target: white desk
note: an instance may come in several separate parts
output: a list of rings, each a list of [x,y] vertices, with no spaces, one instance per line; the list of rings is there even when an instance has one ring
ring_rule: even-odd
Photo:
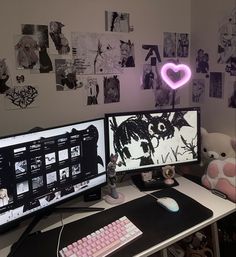
[[[179,182],[179,186],[174,188],[187,195],[213,211],[213,216],[209,219],[168,239],[136,255],[136,257],[143,257],[148,256],[156,252],[166,248],[168,246],[199,230],[209,225],[215,225],[216,221],[236,211],[236,204],[231,202],[227,200],[222,199],[212,193],[206,189],[198,185],[183,177],[176,177],[177,181]],[[10,246],[14,241],[18,239],[24,228],[22,225],[21,227],[4,235],[0,235],[0,256],[5,257],[8,253]],[[138,190],[138,189],[131,185],[132,181],[128,180],[118,185],[118,191],[122,192],[125,196],[125,202],[127,202],[143,196],[146,194]],[[38,225],[35,230],[40,230],[44,231],[49,230],[56,227],[61,226],[60,214],[54,214],[43,220]],[[63,223],[69,223],[90,215],[94,213],[78,213],[73,215],[63,214]],[[103,200],[97,202],[90,206],[95,207],[103,207],[107,209],[113,207]],[[70,202],[70,206],[78,206],[78,199]],[[84,205],[84,203],[79,203],[79,205]],[[214,251],[218,251],[217,247]]]

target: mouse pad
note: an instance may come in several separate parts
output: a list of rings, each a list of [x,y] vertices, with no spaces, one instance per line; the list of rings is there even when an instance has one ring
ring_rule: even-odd
[[[154,198],[149,195],[144,196],[140,198],[92,215],[69,224],[65,225],[61,238],[60,249],[69,244],[81,238],[123,216],[127,216],[143,233],[143,235],[129,244],[128,246],[120,249],[111,256],[117,257],[129,257],[139,253],[175,235],[204,221],[213,215],[212,211],[191,198],[173,188],[169,188],[153,193],[156,197],[162,197],[166,196],[174,198],[178,203],[180,209],[178,213],[168,211],[159,205]],[[29,253],[33,254],[34,257],[56,257],[56,246],[60,228],[57,228],[50,231],[29,236],[24,244],[17,252],[16,256],[30,256]]]

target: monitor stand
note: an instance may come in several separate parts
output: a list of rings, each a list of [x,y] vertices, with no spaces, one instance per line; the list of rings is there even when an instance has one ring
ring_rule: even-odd
[[[19,248],[23,243],[33,229],[42,218],[51,214],[53,212],[85,212],[100,211],[104,210],[104,208],[90,207],[57,207],[59,208],[54,208],[51,212],[51,213],[46,213],[40,214],[35,216],[30,223],[23,232],[20,237],[11,247],[10,253],[6,256],[9,257],[14,257],[15,254]]]
[[[157,171],[151,172],[153,171],[147,171],[149,172],[139,173],[131,176],[131,178],[133,182],[137,187],[140,191],[145,191],[158,190],[173,187],[174,187],[180,184],[173,178],[173,183],[166,183],[166,178],[164,178],[161,172]]]

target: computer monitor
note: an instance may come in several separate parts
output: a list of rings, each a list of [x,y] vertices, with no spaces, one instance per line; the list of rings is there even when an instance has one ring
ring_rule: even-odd
[[[116,167],[116,173],[121,174],[143,172],[156,170],[160,167],[168,165],[175,165],[195,163],[200,163],[200,109],[196,107],[190,108],[166,109],[159,110],[143,111],[116,113],[105,113],[106,127],[107,161],[111,154],[118,153],[118,162],[120,161],[122,165]]]
[[[78,195],[100,187],[106,183],[106,169],[105,150],[104,127],[104,118],[44,129],[40,131],[30,132],[22,134],[8,136],[0,139],[0,231],[5,229],[10,225],[19,221],[29,216],[46,211],[55,206]]]

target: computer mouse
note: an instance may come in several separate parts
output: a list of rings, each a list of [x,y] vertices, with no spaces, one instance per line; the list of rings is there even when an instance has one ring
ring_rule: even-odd
[[[178,204],[173,198],[169,197],[161,197],[163,198],[158,198],[157,201],[158,205],[159,204],[166,209],[171,212],[178,212],[179,210],[179,206]]]

